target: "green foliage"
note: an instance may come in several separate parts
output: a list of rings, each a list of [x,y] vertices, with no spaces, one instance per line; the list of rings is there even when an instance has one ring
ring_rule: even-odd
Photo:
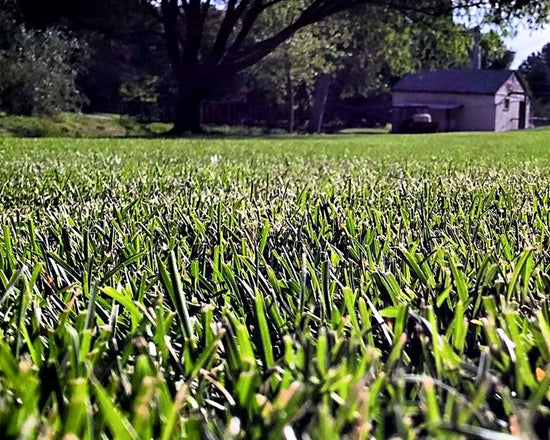
[[[333,16],[299,31],[252,69],[258,85],[280,104],[288,104],[290,93],[297,96],[305,90],[305,102],[295,102],[295,106],[309,108],[316,81],[322,75],[331,75],[337,82],[344,96],[363,95],[377,91],[385,91],[391,86],[395,78],[411,72],[428,69],[469,67],[473,40],[472,32],[465,25],[456,23],[450,15],[433,17],[410,12],[406,14],[373,5],[367,5]],[[282,2],[263,16],[254,36],[261,40],[293,20],[299,10],[304,7],[305,1]],[[482,35],[482,48],[484,67],[496,68],[504,55],[505,49],[500,33],[492,31]]]
[[[32,115],[53,114],[63,110],[74,110],[79,108],[85,99],[77,89],[76,80],[86,49],[85,44],[57,29],[33,30],[16,23],[6,11],[0,11],[0,82],[0,109],[13,114]]]
[[[143,78],[136,77],[128,79],[121,85],[120,92],[124,101],[134,101],[144,103],[152,103],[157,102],[158,98],[157,88],[158,86],[158,77],[152,76],[147,76]]]
[[[333,73],[338,67],[338,59],[344,55],[343,51],[351,31],[335,18],[313,25],[301,30],[288,40],[283,43],[260,64],[254,69],[261,82],[267,83],[268,87],[277,95],[279,90],[285,90],[286,83],[289,79],[294,85],[304,84],[308,87],[314,87],[315,79],[320,75],[326,73]],[[262,16],[254,37],[261,40],[266,38],[288,23],[292,21],[307,2],[301,1],[287,2],[271,9],[268,14]]]
[[[376,90],[387,90],[395,78],[411,72],[427,69],[448,68],[466,63],[469,58],[469,51],[472,44],[472,37],[463,26],[457,24],[448,16],[428,17],[421,14],[403,14],[396,11],[386,11],[380,7],[365,7],[358,13],[351,12],[346,15],[347,25],[352,30],[351,41],[339,73],[339,80],[344,86],[344,93],[349,95],[369,93]]]
[[[323,22],[301,29],[291,38],[284,42],[261,62],[252,69],[255,86],[264,91],[269,98],[281,105],[286,104],[290,120],[294,120],[294,112],[301,107],[305,109],[309,107],[313,90],[317,79],[323,75],[332,75],[339,69],[340,60],[344,55],[344,49],[351,34],[349,28],[332,17]],[[253,37],[260,41],[267,38],[292,21],[307,2],[300,0],[280,4],[261,16]],[[294,131],[294,125],[291,121],[289,131]]]
[[[550,345],[548,223],[550,208],[548,130],[501,134],[456,134],[425,136],[349,136],[260,140],[38,140],[0,139],[0,316],[0,438],[90,439],[279,438],[361,439],[384,438],[512,439],[512,434],[534,439],[549,426]]]
[[[103,114],[91,115],[68,113],[62,113],[52,116],[14,116],[0,113],[0,137],[70,137],[75,138],[148,137],[164,133],[170,129],[171,125],[164,123],[158,123],[140,124],[128,116]]]
[[[482,69],[500,70],[510,69],[515,57],[515,52],[507,49],[504,43],[502,32],[491,31],[482,35],[480,44],[481,46],[481,65]]]
[[[544,46],[540,52],[531,54],[521,65],[519,69],[524,76],[528,84],[533,97],[532,104],[533,113],[539,117],[550,118],[550,43]]]

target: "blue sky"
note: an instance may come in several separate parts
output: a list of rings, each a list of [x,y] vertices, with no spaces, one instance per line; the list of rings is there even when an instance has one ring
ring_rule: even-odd
[[[540,51],[545,44],[550,43],[550,25],[548,25],[543,28],[535,31],[527,29],[519,28],[517,35],[513,38],[507,38],[505,41],[509,48],[517,52],[512,68],[517,68],[531,53]]]

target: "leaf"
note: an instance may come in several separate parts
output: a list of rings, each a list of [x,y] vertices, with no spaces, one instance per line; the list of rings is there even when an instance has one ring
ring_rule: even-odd
[[[96,380],[92,380],[92,385],[95,397],[101,413],[114,437],[118,440],[138,440],[139,437],[126,417],[120,413],[112,400],[112,398],[101,386]]]

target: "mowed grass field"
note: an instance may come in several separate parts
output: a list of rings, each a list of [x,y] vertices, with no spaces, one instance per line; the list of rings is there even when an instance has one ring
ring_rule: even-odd
[[[521,133],[244,139],[138,140],[0,139],[0,439],[261,439],[477,438],[481,439],[548,438],[550,421],[550,130]]]

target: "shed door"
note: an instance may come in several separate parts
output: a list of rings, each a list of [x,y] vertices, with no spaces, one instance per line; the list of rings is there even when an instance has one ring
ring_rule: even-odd
[[[520,101],[519,106],[519,119],[518,128],[521,129],[525,129],[526,125],[526,102],[524,101]]]

